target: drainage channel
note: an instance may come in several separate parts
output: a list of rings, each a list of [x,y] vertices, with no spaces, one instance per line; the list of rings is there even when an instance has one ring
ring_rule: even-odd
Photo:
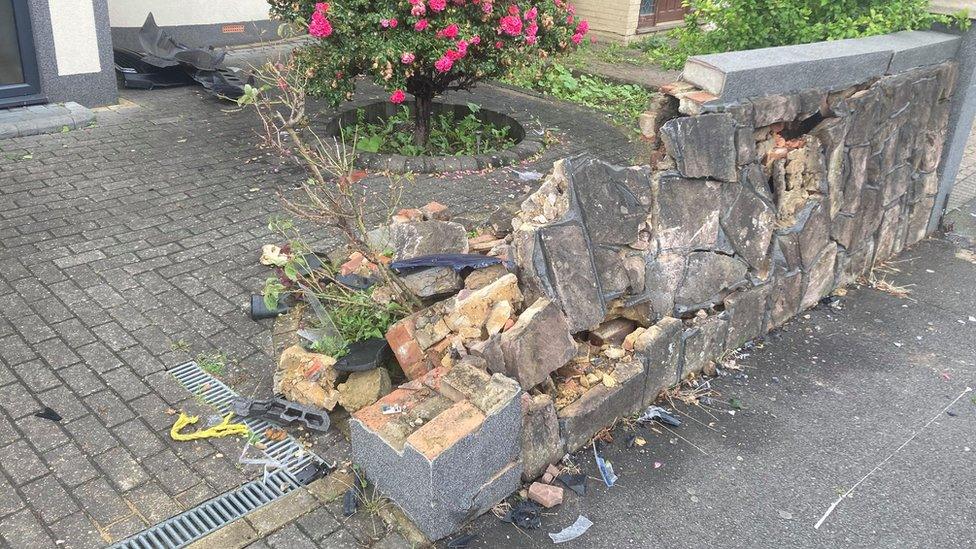
[[[291,435],[280,441],[269,441],[264,434],[267,429],[277,427],[267,421],[244,417],[243,422],[265,447],[264,452],[267,457],[280,463],[282,467],[264,476],[211,499],[191,509],[164,521],[112,546],[111,549],[173,549],[184,547],[257,509],[278,499],[301,486],[300,478],[308,478],[308,468],[320,468],[326,465],[322,459],[306,450]],[[189,391],[225,414],[230,412],[230,402],[239,395],[225,384],[200,368],[195,362],[187,362],[168,371]]]

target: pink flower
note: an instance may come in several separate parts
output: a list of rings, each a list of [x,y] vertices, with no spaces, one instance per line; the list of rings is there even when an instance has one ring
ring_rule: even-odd
[[[333,31],[331,24],[322,11],[317,10],[313,14],[307,30],[311,36],[319,38],[325,38],[330,36]]]
[[[578,33],[573,35],[572,35],[571,39],[574,44],[578,45],[582,42],[583,35],[582,35]]]
[[[401,58],[401,62],[408,65],[413,63],[415,59],[415,54],[414,54],[410,52],[406,52],[402,54]]]
[[[478,35],[474,35],[470,40],[470,44],[472,45],[476,45],[480,44],[481,40],[480,36]]]
[[[399,104],[403,103],[406,97],[404,91],[400,89],[396,89],[391,95],[390,98],[390,102],[395,104]]]
[[[526,27],[525,34],[530,43],[534,43],[538,30],[538,26],[534,21]]]
[[[429,25],[428,20],[424,19],[420,19],[415,23],[414,27],[415,31],[423,31],[428,28]]]
[[[440,37],[441,36],[452,39],[457,37],[459,29],[457,24],[451,24],[443,29],[438,33]]]
[[[467,50],[469,46],[468,42],[464,40],[459,40],[456,45],[456,48],[463,58],[467,54]]]
[[[517,5],[511,4],[508,8],[508,14],[512,16],[519,16],[520,13],[518,8]]]
[[[533,7],[524,13],[524,19],[528,21],[534,21],[537,17],[538,11],[537,7]]]
[[[579,34],[584,35],[588,32],[589,28],[588,20],[580,20],[580,21],[576,28],[576,33]]]
[[[496,49],[502,49],[504,44],[503,43],[502,41],[496,41],[494,46],[495,46]]]
[[[314,7],[314,11],[316,12],[320,12],[324,14],[328,12],[329,8],[329,4],[325,2],[317,2]]]
[[[452,69],[453,64],[453,60],[446,56],[443,56],[435,62],[435,69],[439,72],[447,72]]]
[[[567,4],[566,7],[566,11],[570,14],[571,14],[575,15],[576,11],[575,6],[571,4]]]
[[[521,34],[523,25],[522,24],[522,20],[518,17],[509,15],[511,16],[506,16],[500,19],[500,27],[501,31],[510,36],[517,36]]]
[[[493,5],[489,2],[485,2],[482,6],[482,11],[489,14],[492,13],[493,9]]]
[[[390,21],[387,19],[382,19],[380,22],[381,27],[386,28],[388,28],[390,25]]]
[[[445,52],[444,57],[449,58],[452,62],[459,60],[465,56],[458,51],[454,49],[450,49]]]
[[[446,8],[447,4],[446,0],[429,0],[429,5],[431,10],[435,12],[441,12]]]
[[[393,18],[389,20],[389,24],[390,28],[396,28],[398,25],[398,20],[395,18]]]
[[[426,7],[422,4],[417,4],[412,7],[411,11],[411,15],[415,17],[423,17],[426,13]]]

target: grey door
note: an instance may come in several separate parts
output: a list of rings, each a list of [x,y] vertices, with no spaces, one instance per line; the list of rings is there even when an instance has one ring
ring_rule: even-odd
[[[40,89],[36,58],[30,22],[27,0],[0,0],[0,107],[32,102],[37,100]]]

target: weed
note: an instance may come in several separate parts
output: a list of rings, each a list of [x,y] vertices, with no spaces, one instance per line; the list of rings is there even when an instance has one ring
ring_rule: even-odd
[[[196,356],[196,361],[199,367],[204,371],[215,376],[219,376],[224,374],[229,361],[226,354],[219,352],[208,354],[202,353]]]
[[[457,116],[453,113],[442,113],[432,116],[429,141],[425,147],[415,145],[411,126],[411,115],[406,107],[401,108],[394,116],[378,123],[368,123],[364,121],[365,112],[361,109],[355,132],[359,136],[356,145],[358,150],[369,152],[395,153],[410,156],[435,155],[470,155],[496,152],[508,148],[514,144],[514,140],[509,136],[509,128],[486,123],[475,115],[480,109],[477,105],[469,104],[470,113],[463,117]]]
[[[190,349],[189,343],[182,339],[181,339],[172,343],[171,347],[173,351],[181,352],[185,353],[189,353]]]

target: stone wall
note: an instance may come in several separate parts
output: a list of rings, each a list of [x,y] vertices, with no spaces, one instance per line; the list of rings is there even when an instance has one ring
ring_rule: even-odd
[[[957,71],[955,61],[940,61],[852,84],[726,101],[683,82],[668,87],[642,125],[655,149],[652,165],[622,168],[584,157],[564,159],[522,205],[511,228],[489,253],[507,259],[514,273],[469,275],[461,291],[396,324],[387,336],[409,382],[377,403],[354,414],[351,425],[354,460],[433,538],[443,537],[518,488],[520,479],[536,478],[551,461],[580,448],[617,417],[636,413],[685,376],[702,372],[728,352],[775,328],[924,236],[937,189],[938,168]],[[413,230],[427,252],[458,251],[437,245],[431,220]]]

